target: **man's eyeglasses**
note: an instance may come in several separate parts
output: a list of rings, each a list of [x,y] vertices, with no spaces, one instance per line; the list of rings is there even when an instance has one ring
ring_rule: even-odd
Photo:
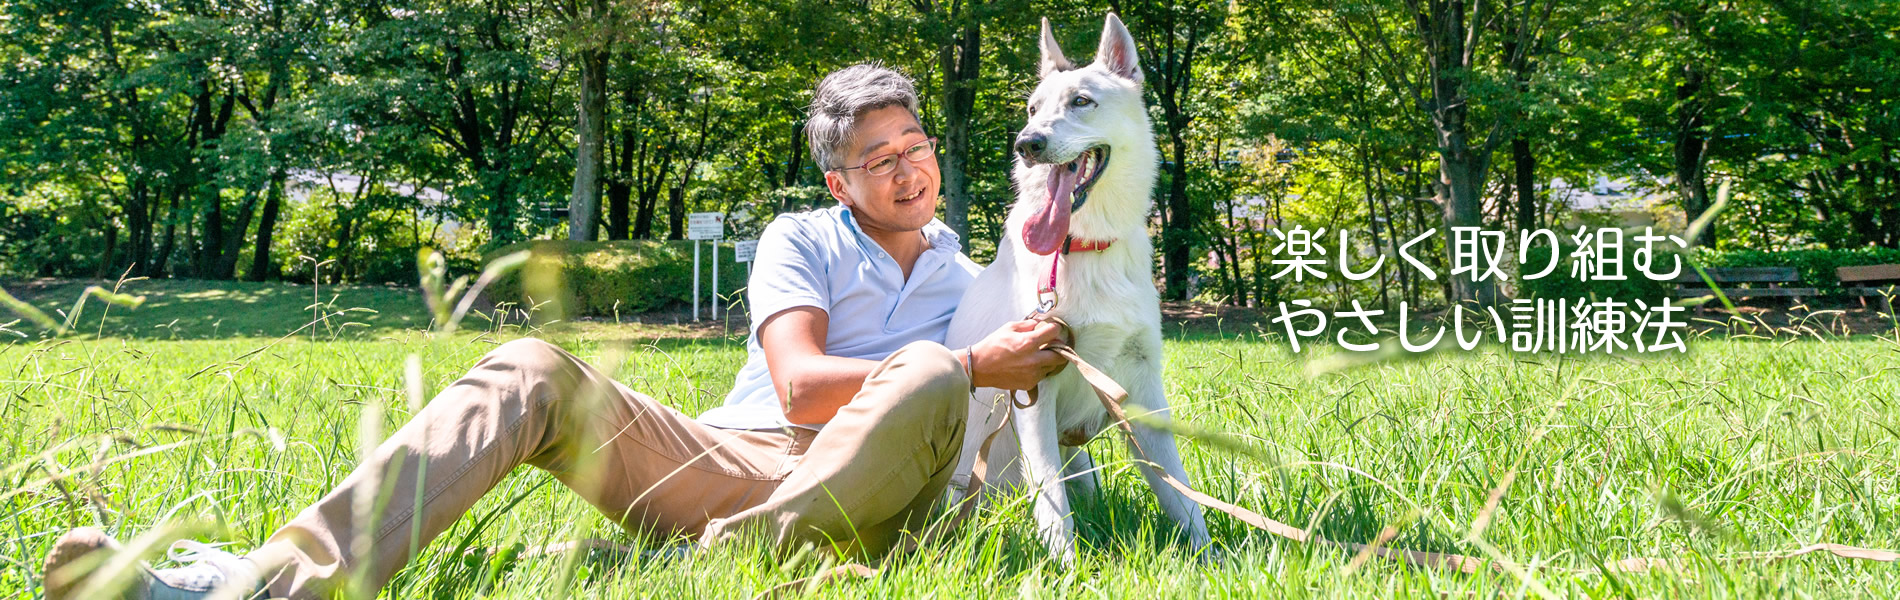
[[[887,154],[872,158],[859,166],[836,169],[837,172],[862,169],[872,176],[881,176],[890,174],[895,170],[900,157],[912,163],[917,163],[930,158],[934,156],[934,148],[937,138],[931,137],[909,147],[898,153]]]

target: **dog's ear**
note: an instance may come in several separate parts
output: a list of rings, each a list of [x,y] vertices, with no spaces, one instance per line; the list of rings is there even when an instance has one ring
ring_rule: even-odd
[[[1045,78],[1054,73],[1074,68],[1073,64],[1065,57],[1053,34],[1050,22],[1045,16],[1042,20],[1040,41],[1041,57],[1039,65],[1039,76]]]
[[[1114,74],[1138,83],[1143,81],[1144,76],[1138,61],[1138,52],[1134,39],[1122,21],[1113,13],[1108,13],[1095,60]]]

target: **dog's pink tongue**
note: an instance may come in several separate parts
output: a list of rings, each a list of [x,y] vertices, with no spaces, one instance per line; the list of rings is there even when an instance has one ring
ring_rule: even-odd
[[[1066,239],[1071,213],[1071,200],[1079,173],[1070,169],[1068,165],[1053,165],[1048,180],[1049,203],[1031,217],[1022,235],[1027,249],[1038,255],[1048,255],[1057,252]]]

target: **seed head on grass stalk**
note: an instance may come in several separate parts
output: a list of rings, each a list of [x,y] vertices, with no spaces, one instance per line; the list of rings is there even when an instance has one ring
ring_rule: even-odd
[[[1700,238],[1702,232],[1713,224],[1714,220],[1729,204],[1732,180],[1724,180],[1719,187],[1716,201],[1690,224],[1685,233],[1685,237],[1692,242]],[[1720,289],[1719,285],[1709,276],[1704,268],[1696,260],[1688,260],[1689,265],[1709,288],[1715,299],[1719,300],[1730,313],[1734,313],[1735,309],[1734,305]]]
[[[434,326],[439,334],[452,334],[475,301],[488,286],[501,277],[525,264],[532,255],[531,251],[518,251],[490,261],[471,288],[466,275],[457,277],[451,284],[446,282],[446,261],[437,250],[425,248],[419,252],[418,265],[420,284],[427,304],[434,318]]]

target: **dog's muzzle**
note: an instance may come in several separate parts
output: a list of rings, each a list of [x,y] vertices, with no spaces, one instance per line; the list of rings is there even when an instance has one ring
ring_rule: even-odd
[[[1014,147],[1016,154],[1029,164],[1037,164],[1046,162],[1046,153],[1048,149],[1048,139],[1046,135],[1038,133],[1030,133],[1026,132],[1019,135],[1015,140]]]

